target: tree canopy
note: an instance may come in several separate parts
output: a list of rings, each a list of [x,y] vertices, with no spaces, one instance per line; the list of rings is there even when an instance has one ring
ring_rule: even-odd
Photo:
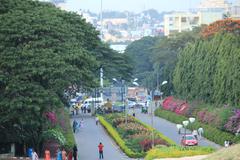
[[[38,145],[41,133],[46,129],[45,124],[46,118],[44,115],[46,112],[51,111],[58,107],[63,107],[65,101],[64,92],[72,88],[85,89],[96,87],[99,69],[101,65],[109,74],[114,73],[115,75],[127,77],[131,75],[131,67],[128,63],[128,58],[124,55],[118,54],[101,42],[98,36],[99,34],[91,24],[85,22],[83,18],[75,13],[68,12],[58,9],[53,4],[29,0],[0,0],[0,98],[0,118],[1,140],[20,142],[24,142],[35,145]]]

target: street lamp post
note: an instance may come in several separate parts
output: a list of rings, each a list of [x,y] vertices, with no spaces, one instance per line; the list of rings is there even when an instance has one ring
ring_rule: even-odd
[[[186,128],[189,123],[189,121],[187,120],[182,122],[185,130],[184,133],[185,137],[186,135]]]
[[[127,96],[127,88],[125,84],[125,81],[123,80],[122,79],[120,83],[121,85],[121,94],[122,98],[121,96],[123,106],[125,110],[125,124],[127,124],[127,120],[128,116],[127,113],[128,115],[127,108],[128,107],[125,103],[127,102],[126,94]],[[136,78],[135,78],[132,82],[133,85],[138,86],[140,85],[135,81],[139,80]],[[112,80],[118,83],[120,82],[115,78],[112,79]]]
[[[178,134],[181,134],[181,130],[183,127],[183,125],[181,124],[177,124],[176,126],[178,130]]]

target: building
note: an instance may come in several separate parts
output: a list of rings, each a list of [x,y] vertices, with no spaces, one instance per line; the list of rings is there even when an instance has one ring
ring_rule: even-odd
[[[208,10],[202,10],[204,11],[194,12],[195,13],[187,12],[176,12],[169,14],[164,15],[164,35],[167,36],[168,36],[175,33],[185,31],[190,31],[195,27],[197,27],[204,24],[208,24],[207,25],[215,21],[223,19],[223,14],[225,13],[221,10],[210,11]]]
[[[164,35],[167,36],[171,34],[178,33],[176,32],[188,31],[192,30],[195,27],[200,25],[200,17],[198,14],[187,12],[175,12],[173,13],[164,15]]]
[[[210,11],[219,10],[225,10],[223,11],[228,12],[230,7],[230,3],[229,3],[225,0],[203,0],[198,7],[199,10],[206,10]]]
[[[236,19],[240,19],[240,0],[237,0],[236,3],[235,3],[231,6],[229,11],[231,18]]]

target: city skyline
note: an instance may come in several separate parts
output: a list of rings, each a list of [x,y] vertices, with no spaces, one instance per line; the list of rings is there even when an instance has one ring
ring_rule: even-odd
[[[160,0],[151,0],[150,4],[148,0],[133,0],[129,1],[125,0],[118,1],[108,0],[102,0],[103,6],[103,11],[125,11],[140,12],[144,10],[152,9],[156,9],[158,12],[171,11],[186,11],[193,8],[195,8],[204,0],[184,0],[185,2],[178,0],[159,1]],[[65,4],[60,4],[61,8],[62,8],[69,11],[73,11],[88,10],[92,12],[98,13],[100,12],[101,0],[66,0]],[[237,0],[229,0],[227,1],[233,3]],[[42,0],[45,1],[50,1],[48,0]]]

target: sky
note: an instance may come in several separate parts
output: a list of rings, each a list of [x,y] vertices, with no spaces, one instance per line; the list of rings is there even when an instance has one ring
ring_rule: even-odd
[[[199,5],[200,0],[102,0],[103,8],[103,10],[112,11],[110,10],[124,11],[128,11],[139,12],[145,10],[154,8],[160,12],[165,11],[169,11],[176,10],[180,11],[184,10],[188,10],[191,5],[191,8],[197,6],[198,3]],[[65,6],[67,10],[76,11],[80,9],[84,10],[88,10],[92,11],[96,13],[100,12],[101,4],[101,0],[66,0],[66,2]]]
[[[189,9],[190,8],[194,8],[198,6],[198,4],[203,0],[102,0],[103,8],[103,10],[108,11],[127,11],[140,12],[144,10],[151,9],[155,9],[159,11],[159,12],[166,11],[174,11],[172,10],[179,11],[185,11]],[[60,5],[65,9],[70,11],[89,10],[93,12],[98,13],[100,12],[101,4],[101,0],[66,0],[66,4]],[[234,0],[227,0],[230,2],[236,1]],[[46,1],[48,0],[44,0],[42,1]]]

